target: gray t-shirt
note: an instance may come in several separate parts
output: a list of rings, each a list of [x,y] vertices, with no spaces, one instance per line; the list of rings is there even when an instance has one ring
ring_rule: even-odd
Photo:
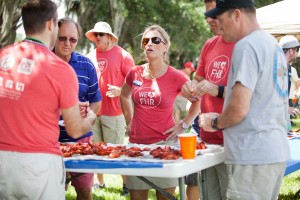
[[[267,164],[283,162],[289,159],[289,147],[287,139],[287,134],[288,130],[287,126],[289,118],[288,113],[288,69],[286,60],[283,52],[275,38],[261,30],[253,32],[236,43],[233,53],[232,64],[229,76],[224,106],[225,109],[232,94],[232,88],[236,82],[240,82],[244,86],[252,91],[252,96],[250,106],[250,110],[245,119],[238,124],[224,130],[225,163],[230,164]]]

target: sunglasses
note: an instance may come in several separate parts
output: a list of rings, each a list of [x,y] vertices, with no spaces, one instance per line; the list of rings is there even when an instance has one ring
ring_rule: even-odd
[[[165,44],[167,43],[165,42],[160,38],[158,37],[153,37],[151,38],[143,38],[142,43],[145,47],[149,42],[151,40],[152,43],[157,45],[161,43],[161,42]]]
[[[294,48],[295,51],[298,52],[299,52],[299,47]]]
[[[106,33],[98,32],[100,33],[95,32],[92,34],[96,37],[101,36],[99,37],[104,37],[102,36],[106,35]]]
[[[59,37],[58,36],[58,40],[61,42],[66,42],[68,39],[67,37],[63,36]],[[78,41],[78,39],[73,38],[69,38],[69,41],[71,43],[77,43]]]

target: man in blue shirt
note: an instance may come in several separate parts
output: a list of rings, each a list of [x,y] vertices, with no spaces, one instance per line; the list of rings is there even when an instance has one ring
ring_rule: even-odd
[[[98,80],[95,67],[90,60],[86,57],[74,52],[76,46],[81,35],[81,29],[79,25],[70,18],[65,18],[59,20],[58,24],[59,28],[57,39],[54,51],[56,55],[71,65],[75,71],[77,75],[79,84],[79,93],[78,95],[80,103],[82,114],[83,116],[87,107],[88,107],[96,113],[98,113],[100,106],[100,102],[102,99],[98,83]],[[93,173],[87,173],[77,178],[72,181],[72,185],[74,186],[76,191],[78,200],[92,200]],[[65,128],[63,119],[59,120],[60,130],[60,135],[59,142],[80,142],[85,143],[92,142],[92,136],[93,134],[91,130],[83,136],[77,139],[71,138],[67,133]],[[70,173],[72,177],[77,173]]]

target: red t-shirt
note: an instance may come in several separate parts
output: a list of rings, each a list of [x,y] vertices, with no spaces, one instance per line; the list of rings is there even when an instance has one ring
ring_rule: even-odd
[[[66,63],[60,59],[46,47],[39,44],[24,41],[7,47],[0,50],[0,119],[1,123],[0,128],[0,150],[9,151],[41,153],[48,153],[62,155],[58,144],[59,131],[58,122],[61,108],[65,109],[75,105],[78,101],[78,84],[76,75],[73,69]]]
[[[129,70],[135,65],[132,56],[125,50],[118,46],[114,46],[111,50],[102,52],[103,51],[96,51],[97,65],[97,73],[99,80],[99,84],[102,96],[102,103],[101,108],[98,115],[113,116],[117,116],[122,114],[122,111],[120,103],[120,98],[118,97],[111,98],[106,95],[108,88],[107,84],[113,85],[115,86],[122,87],[124,83],[125,78]]]
[[[126,82],[132,89],[132,98],[134,105],[134,113],[131,126],[131,131],[129,140],[131,143],[150,144],[166,139],[169,135],[162,135],[165,131],[174,126],[175,123],[173,115],[174,105],[175,99],[185,82],[189,80],[183,73],[169,66],[167,72],[162,76],[156,79],[145,79],[142,75],[144,70],[143,66],[138,66],[131,69],[126,78]]]
[[[231,64],[231,59],[234,43],[232,42],[225,42],[221,36],[216,36],[206,41],[204,45],[201,52],[200,57],[199,65],[197,69],[196,74],[203,77],[207,80],[215,84],[220,85],[226,86],[230,68]],[[212,112],[221,113],[223,108],[224,98],[214,97],[208,94],[204,94],[201,99],[201,113],[207,113]],[[206,142],[213,144],[223,144],[223,136],[222,131],[211,132],[207,132],[201,129],[201,139]]]

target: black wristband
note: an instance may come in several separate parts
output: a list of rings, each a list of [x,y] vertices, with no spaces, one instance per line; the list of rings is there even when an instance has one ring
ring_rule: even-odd
[[[223,129],[219,129],[217,126],[217,122],[218,118],[214,118],[213,120],[212,118],[211,124],[212,128],[218,131],[220,130],[224,130]]]
[[[225,87],[221,85],[218,85],[218,92],[217,97],[222,98],[223,98],[224,91]]]

